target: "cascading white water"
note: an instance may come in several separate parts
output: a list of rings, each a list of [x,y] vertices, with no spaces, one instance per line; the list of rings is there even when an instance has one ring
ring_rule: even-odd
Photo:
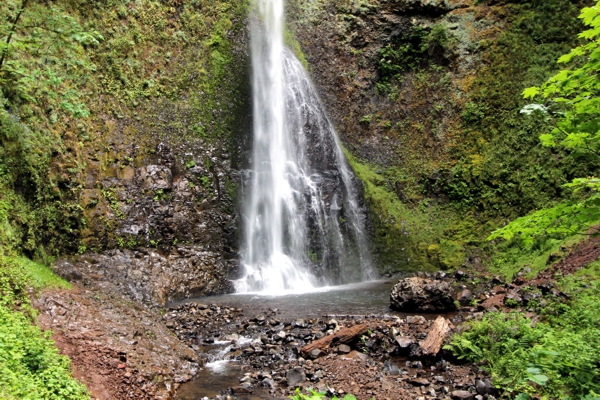
[[[253,72],[253,149],[243,188],[245,207],[243,211],[244,243],[242,250],[243,277],[234,282],[238,292],[265,292],[270,294],[309,291],[318,286],[348,283],[372,278],[371,258],[364,233],[365,213],[359,206],[353,174],[348,166],[331,124],[324,113],[323,108],[300,61],[284,46],[283,35],[284,0],[255,0],[257,14],[253,20],[251,45]]]

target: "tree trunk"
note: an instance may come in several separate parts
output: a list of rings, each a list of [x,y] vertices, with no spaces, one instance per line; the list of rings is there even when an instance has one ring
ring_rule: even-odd
[[[300,351],[303,357],[308,356],[312,350],[316,349],[323,350],[331,346],[331,344],[347,344],[352,342],[359,337],[367,333],[368,329],[368,325],[363,324],[341,329],[338,332],[324,337],[309,344],[301,348]]]
[[[426,338],[422,343],[420,347],[420,353],[423,355],[430,355],[435,356],[439,352],[441,348],[447,333],[451,331],[450,322],[440,315],[434,322],[430,329]]]

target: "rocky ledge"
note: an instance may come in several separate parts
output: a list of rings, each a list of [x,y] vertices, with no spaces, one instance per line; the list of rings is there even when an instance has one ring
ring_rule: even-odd
[[[230,281],[225,278],[234,267],[231,261],[224,260],[220,254],[206,249],[201,246],[189,245],[185,246],[171,246],[169,254],[157,249],[141,248],[134,250],[112,250],[101,253],[90,253],[80,256],[58,259],[53,266],[54,272],[67,280],[80,283],[88,287],[92,285],[105,292],[120,293],[142,303],[161,307],[170,302],[192,297],[198,297],[232,292],[233,288]]]

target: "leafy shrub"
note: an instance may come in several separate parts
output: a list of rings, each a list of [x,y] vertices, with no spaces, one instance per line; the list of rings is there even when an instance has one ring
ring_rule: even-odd
[[[21,313],[15,312],[4,306],[0,306],[0,388],[0,397],[4,398],[25,399],[89,399],[86,388],[70,376],[69,358],[59,355],[51,339],[51,331],[43,332],[36,326],[31,325],[31,320]]]
[[[72,377],[68,358],[60,355],[51,339],[52,331],[42,332],[40,328],[32,324],[36,314],[30,303],[29,288],[62,287],[69,285],[55,276],[44,266],[22,258],[0,257],[0,399],[57,399],[89,399],[86,388]]]
[[[595,312],[600,306],[600,285],[596,282],[583,285],[572,279],[565,282],[573,301],[566,303],[552,301],[540,313],[546,318],[544,323],[534,324],[520,312],[514,312],[507,314],[489,313],[480,321],[470,322],[468,331],[454,336],[451,343],[446,347],[461,359],[483,363],[491,373],[496,386],[508,392],[536,393],[554,398],[570,397],[580,399],[600,392],[600,322]]]

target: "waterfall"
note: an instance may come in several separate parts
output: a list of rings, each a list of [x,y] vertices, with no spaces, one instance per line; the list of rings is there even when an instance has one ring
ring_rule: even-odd
[[[263,292],[271,294],[309,291],[319,286],[336,285],[371,279],[373,274],[367,239],[365,235],[365,212],[360,205],[353,173],[349,167],[335,133],[305,70],[293,53],[284,46],[283,34],[284,0],[255,0],[256,14],[251,26],[251,43],[253,75],[253,149],[242,185],[243,207],[242,214],[243,227],[242,264],[245,275],[234,282],[237,292]]]

